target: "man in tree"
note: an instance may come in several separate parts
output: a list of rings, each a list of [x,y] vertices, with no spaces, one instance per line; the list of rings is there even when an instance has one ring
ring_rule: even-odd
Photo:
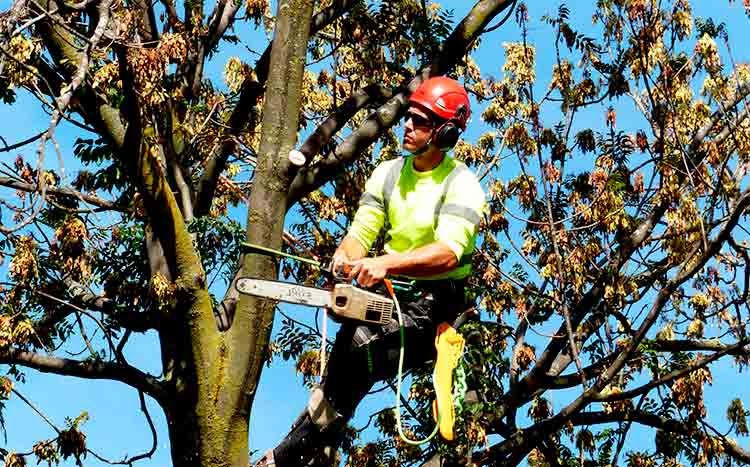
[[[443,76],[427,79],[412,95],[406,116],[403,148],[412,155],[384,162],[376,168],[367,183],[351,228],[334,255],[332,267],[335,271],[346,270],[349,278],[368,288],[378,286],[386,276],[402,276],[415,280],[419,291],[418,298],[401,304],[406,335],[405,368],[419,366],[435,357],[434,340],[437,326],[442,322],[452,322],[467,306],[463,282],[471,272],[471,258],[478,226],[485,207],[485,195],[476,176],[462,163],[447,155],[466,126],[470,113],[470,103],[465,89],[456,81]],[[307,407],[284,440],[256,465],[299,466],[314,462],[315,453],[329,455],[340,442],[342,428],[353,415],[355,408],[376,381],[391,377],[396,373],[400,349],[399,324],[394,319],[386,326],[376,326],[344,323],[337,336],[322,386],[314,390]],[[367,253],[383,228],[385,232],[385,255],[367,258]]]

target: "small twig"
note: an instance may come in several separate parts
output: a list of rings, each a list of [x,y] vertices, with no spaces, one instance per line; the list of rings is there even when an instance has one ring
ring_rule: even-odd
[[[320,331],[291,317],[282,311],[277,306],[277,311],[286,319],[287,319],[293,323],[308,330],[320,338],[321,336]],[[333,345],[333,341],[327,340],[327,344]]]
[[[358,429],[354,429],[357,433],[361,433],[369,427],[373,420],[375,418],[381,414],[391,411],[395,409],[395,407],[388,407],[383,409],[382,409],[370,415],[370,416],[367,422],[363,427]]]
[[[483,171],[478,178],[480,182],[488,175],[495,166],[500,159],[502,151],[505,147],[505,138],[501,138],[501,144],[493,158],[483,169]]]
[[[88,317],[94,321],[103,332],[107,340],[110,347],[110,350],[114,352],[116,349],[113,342],[112,342],[110,334],[104,324],[94,316],[86,310],[68,301],[59,298],[41,291],[37,290],[35,293],[57,302],[63,304],[72,308],[78,312]]]
[[[624,445],[627,434],[631,427],[633,422],[632,420],[628,420],[625,424],[625,427],[622,431],[618,439],[617,447],[614,455],[612,458],[612,467],[617,467],[618,459]],[[641,408],[646,399],[645,393],[640,399],[635,410],[639,412]]]
[[[4,139],[3,140],[4,147],[0,149],[0,152],[8,152],[24,146],[33,142],[40,138],[44,135],[46,131],[43,131],[34,136],[31,137],[17,143],[8,146]]]
[[[82,322],[79,312],[75,312],[76,319],[82,339],[84,340],[85,345],[92,357],[96,357],[98,355],[91,344]]]
[[[107,459],[93,451],[94,450],[87,449],[93,456],[102,462],[111,465],[131,465],[139,460],[150,459],[156,451],[158,444],[158,436],[151,416],[148,410],[143,392],[139,390],[140,409],[144,414],[148,423],[152,436],[152,445],[148,451],[119,461],[112,461]]]
[[[211,119],[214,112],[218,106],[226,101],[226,98],[223,98],[216,101],[208,113],[206,117],[202,123],[196,131],[194,136],[187,146],[191,147],[194,146],[195,143],[205,127]]]
[[[49,426],[53,428],[58,435],[62,432],[39,408],[38,408],[28,399],[15,389],[10,390],[18,397],[45,421]]]

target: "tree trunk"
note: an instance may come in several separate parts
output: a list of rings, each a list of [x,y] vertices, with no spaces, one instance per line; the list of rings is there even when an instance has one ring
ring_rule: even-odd
[[[177,404],[174,408],[166,411],[170,441],[173,467],[247,467],[249,463],[248,452],[248,418],[239,417],[220,421],[211,415],[197,414],[182,404]]]
[[[196,417],[191,415],[190,411],[180,410],[176,408],[166,412],[171,449],[172,467],[181,467],[209,465],[201,460],[201,456],[204,451],[208,451],[211,449],[204,449],[201,444],[197,421]]]
[[[190,329],[190,336],[184,336],[173,328],[161,337],[172,342],[172,346],[181,347],[173,341],[194,342],[192,349],[165,350],[178,356],[164,372],[172,374],[174,399],[166,409],[174,466],[248,467],[248,435],[250,411],[263,364],[273,321],[274,303],[243,296],[239,300],[232,328],[223,334],[197,329]],[[286,198],[290,179],[288,154],[296,142],[301,101],[301,88],[314,0],[282,0],[279,4],[263,113],[261,141],[248,210],[247,241],[280,249],[287,204]],[[267,278],[276,278],[276,263],[267,257],[246,254],[242,266],[244,275]],[[186,304],[192,316],[205,316],[211,305],[201,291],[195,296],[198,300]],[[180,361],[179,354],[197,356],[195,363]],[[207,362],[203,357],[211,354],[212,360]]]

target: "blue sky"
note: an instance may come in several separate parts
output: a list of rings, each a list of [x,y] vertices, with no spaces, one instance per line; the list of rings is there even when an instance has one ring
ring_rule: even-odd
[[[27,370],[27,383],[16,388],[61,428],[66,417],[74,418],[84,410],[92,417],[84,426],[89,447],[112,461],[147,450],[151,443],[151,436],[139,407],[138,395],[133,389],[118,383],[58,377]],[[253,409],[251,424],[251,449],[261,451],[271,447],[281,439],[307,400],[307,392],[294,370],[293,364],[278,359],[264,371]],[[0,442],[0,447],[20,451],[29,451],[33,443],[41,439],[55,437],[55,432],[25,404],[14,398],[8,401],[4,413],[7,429],[7,444]],[[748,42],[748,20],[743,11],[742,2],[704,1],[692,3],[695,14],[727,23],[735,58],[739,62],[750,62],[750,51],[742,47]],[[11,143],[27,137],[46,127],[49,117],[40,110],[34,98],[22,94],[17,105],[0,107],[1,136]],[[529,2],[530,18],[529,42],[537,47],[537,75],[546,86],[546,76],[554,61],[553,37],[549,26],[540,21],[543,14],[555,14],[559,2]],[[714,368],[714,386],[707,388],[707,399],[717,401],[708,408],[719,418],[730,398],[741,396],[748,401],[748,388],[730,365],[720,365]],[[500,76],[502,64],[502,42],[521,39],[513,20],[485,37],[475,57],[485,75]],[[129,360],[143,369],[155,374],[160,372],[158,350],[154,343],[154,335],[133,337],[125,352]],[[159,433],[158,449],[152,459],[139,462],[142,467],[166,467],[171,465],[164,416],[153,401],[148,402]],[[207,75],[220,83],[224,60],[231,55],[237,55],[250,62],[256,59],[240,47],[230,46],[221,51],[207,68]],[[570,1],[571,23],[582,30],[591,29],[592,4],[587,1]],[[380,396],[367,399],[359,411],[354,426],[362,426],[370,412],[392,403],[392,394],[387,392]],[[624,129],[637,128],[639,123],[629,101],[618,104],[618,122]],[[64,155],[72,154],[72,143],[82,131],[63,124],[58,132]],[[604,109],[585,113],[578,121],[579,125],[603,128]],[[449,9],[455,9],[455,19],[461,19],[472,2],[451,0],[442,3]],[[466,136],[472,141],[486,130],[475,116]],[[312,316],[312,311],[284,305],[285,312],[300,318]],[[47,160],[47,167],[58,168],[58,164],[50,147]],[[513,168],[509,166],[500,178],[507,179],[515,175]],[[90,456],[85,465],[92,467],[104,465]],[[261,52],[265,46],[265,42],[259,37],[254,48]],[[75,163],[66,157],[68,173],[76,167]],[[23,151],[29,159],[33,156],[34,146]],[[0,9],[7,10],[8,0],[0,0]],[[562,394],[554,403],[557,408],[565,399]],[[0,156],[12,161],[15,153]],[[244,209],[237,209],[241,221]],[[651,444],[650,439],[634,441]],[[75,465],[70,460],[65,465]]]

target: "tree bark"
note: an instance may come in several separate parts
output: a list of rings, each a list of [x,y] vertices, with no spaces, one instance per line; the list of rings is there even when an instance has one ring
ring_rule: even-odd
[[[290,177],[288,153],[296,145],[301,99],[302,80],[314,1],[310,0],[281,0],[278,7],[276,28],[272,45],[270,68],[263,112],[261,140],[253,186],[248,204],[247,241],[280,249],[287,204],[287,189]],[[218,354],[211,377],[210,401],[198,400],[198,407],[207,407],[207,413],[197,415],[206,418],[197,420],[196,435],[182,429],[179,412],[174,414],[174,428],[170,428],[170,434],[181,446],[180,451],[186,466],[191,462],[190,443],[200,443],[200,465],[244,467],[248,466],[248,432],[251,407],[266,355],[275,307],[272,303],[241,295],[232,328],[223,335],[218,345]],[[277,272],[276,263],[265,256],[245,255],[242,264],[243,275],[275,279]]]

